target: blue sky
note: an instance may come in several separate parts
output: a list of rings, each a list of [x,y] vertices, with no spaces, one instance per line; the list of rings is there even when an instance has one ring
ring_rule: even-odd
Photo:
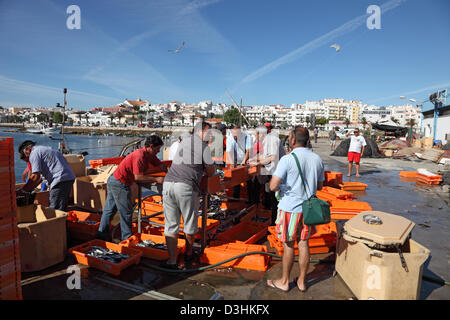
[[[0,106],[22,105],[53,106],[62,100],[62,88],[68,88],[68,106],[87,110],[95,106],[111,106],[128,99],[142,98],[154,103],[165,103],[175,100],[192,103],[208,100],[232,104],[225,90],[229,89],[236,100],[243,99],[243,105],[282,104],[286,105],[325,98],[355,99],[378,105],[401,104],[400,94],[423,102],[436,89],[450,88],[450,0],[307,0],[163,0],[95,0],[33,0],[0,0]],[[366,27],[367,7],[374,4],[382,7],[381,30],[370,30]],[[69,30],[66,26],[67,6],[77,4],[81,10],[81,30]],[[178,54],[167,51],[178,47],[183,40],[186,44]],[[334,43],[341,45],[340,53],[329,47]]]

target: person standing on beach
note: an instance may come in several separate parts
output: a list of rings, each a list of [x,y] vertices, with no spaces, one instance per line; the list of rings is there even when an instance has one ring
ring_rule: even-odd
[[[324,167],[322,159],[316,154],[307,148],[309,137],[309,132],[307,128],[297,126],[290,132],[289,139],[289,143],[292,149],[291,153],[281,158],[270,182],[270,188],[273,192],[280,190],[281,199],[278,206],[278,211],[276,223],[276,230],[277,236],[283,244],[282,270],[282,274],[281,278],[274,280],[270,279],[266,281],[266,286],[286,292],[289,290],[289,282],[295,254],[294,247],[294,243],[298,241],[299,259],[299,275],[294,281],[297,287],[301,292],[305,292],[307,288],[306,283],[306,274],[308,269],[310,256],[308,240],[316,231],[315,226],[308,226],[303,223],[302,204],[312,195],[316,194],[316,191],[322,189],[324,178]],[[303,184],[296,159],[292,154],[295,154],[298,159],[299,163],[305,183]]]
[[[316,145],[317,143],[318,135],[319,131],[317,127],[315,127],[313,133],[314,131],[314,138]]]
[[[205,172],[208,177],[214,175],[215,171],[210,149],[207,143],[209,139],[208,130],[212,128],[207,122],[200,122],[195,125],[193,135],[188,138],[183,139],[178,149],[171,166],[165,178],[163,186],[163,200],[165,223],[165,227],[164,232],[168,249],[169,259],[161,266],[170,269],[177,269],[177,247],[180,221],[181,215],[183,218],[183,230],[186,240],[186,250],[184,259],[185,263],[192,263],[196,258],[193,252],[193,247],[196,233],[198,232],[198,220],[199,198],[201,193],[200,186],[200,182]]]
[[[348,152],[348,177],[352,176],[351,175],[352,167],[355,161],[356,173],[356,177],[360,177],[359,173],[360,165],[360,159],[363,155],[366,144],[365,138],[359,135],[359,129],[355,129],[350,131],[346,133],[347,138],[352,132],[350,146]]]
[[[329,133],[328,141],[329,139],[331,151],[335,150],[337,136],[334,126]]]
[[[26,184],[20,189],[16,191],[17,195],[24,195],[33,191],[42,181],[41,174],[47,181],[50,188],[49,197],[50,204],[49,207],[55,209],[65,211],[67,206],[69,195],[74,183],[75,176],[71,168],[64,157],[61,153],[46,146],[36,146],[34,141],[26,140],[19,147],[20,158],[26,162],[29,162],[31,169],[31,173]]]
[[[119,165],[112,175],[107,179],[107,196],[100,223],[99,229],[96,238],[104,240],[109,240],[109,226],[111,221],[117,210],[120,216],[121,239],[124,240],[132,236],[132,223],[133,205],[131,197],[131,185],[136,182],[139,183],[163,183],[164,177],[151,177],[145,175],[149,168],[150,164],[158,167],[163,171],[167,171],[167,167],[156,157],[163,145],[162,139],[156,135],[152,135],[145,140],[144,147],[134,151],[125,158]]]

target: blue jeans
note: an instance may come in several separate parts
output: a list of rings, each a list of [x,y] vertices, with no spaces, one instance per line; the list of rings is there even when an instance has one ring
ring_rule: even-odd
[[[109,232],[109,225],[111,220],[117,211],[120,213],[120,223],[122,240],[129,238],[132,234],[132,217],[133,209],[131,199],[131,187],[122,183],[115,178],[113,174],[108,178],[107,185],[107,197],[100,223],[99,232],[101,233],[105,233]]]
[[[71,181],[64,181],[60,182],[51,188],[49,192],[49,207],[58,210],[66,211],[66,209],[70,192],[73,186],[74,180],[69,180]]]

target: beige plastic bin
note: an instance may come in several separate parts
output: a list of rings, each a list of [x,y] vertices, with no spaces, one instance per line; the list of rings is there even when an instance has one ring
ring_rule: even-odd
[[[429,250],[410,238],[410,234],[414,226],[413,222],[400,216],[377,211],[365,211],[352,218],[344,224],[343,231],[339,230],[336,254],[336,271],[358,299],[395,300],[415,300],[419,298],[422,278],[423,264],[431,254]],[[377,216],[383,221],[380,225],[369,224],[363,221],[363,217],[369,214]],[[400,254],[392,245],[399,245],[406,264],[406,270],[402,265]]]

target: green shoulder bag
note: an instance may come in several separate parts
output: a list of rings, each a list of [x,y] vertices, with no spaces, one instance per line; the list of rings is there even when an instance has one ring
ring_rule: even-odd
[[[316,225],[325,224],[330,222],[330,207],[328,203],[318,198],[313,194],[308,200],[304,201],[302,205],[303,215],[303,223],[306,225]],[[290,153],[292,154],[296,162],[306,195],[307,193],[307,189],[305,183],[307,183],[304,178],[302,172],[298,158],[294,152]]]

